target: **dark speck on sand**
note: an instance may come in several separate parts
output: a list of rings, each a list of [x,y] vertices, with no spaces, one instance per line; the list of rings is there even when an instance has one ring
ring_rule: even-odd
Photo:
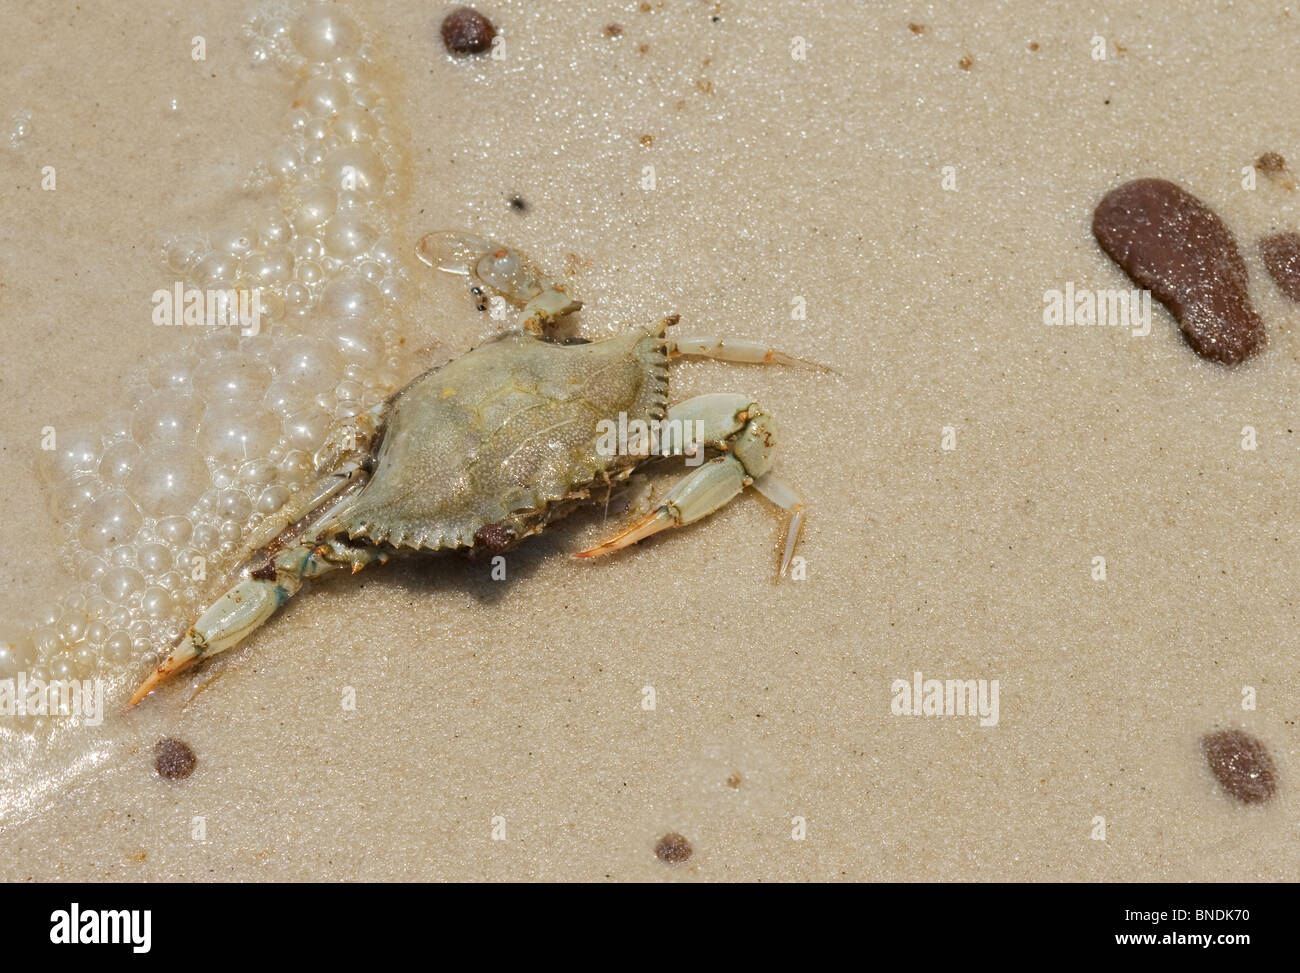
[[[678,864],[686,861],[692,856],[693,850],[685,837],[677,833],[667,833],[660,838],[655,847],[655,855],[659,860],[672,864]]]
[[[162,738],[155,746],[155,766],[160,776],[169,779],[182,779],[190,776],[196,764],[196,758],[190,746],[182,741],[170,738]]]
[[[484,15],[469,7],[458,7],[450,12],[444,19],[441,26],[441,33],[446,49],[454,55],[480,54],[489,50],[496,35],[496,29]]]
[[[1202,738],[1201,747],[1213,774],[1225,792],[1243,803],[1250,804],[1262,803],[1273,797],[1276,791],[1276,773],[1273,761],[1263,743],[1253,736],[1241,730],[1230,729],[1209,733]]]

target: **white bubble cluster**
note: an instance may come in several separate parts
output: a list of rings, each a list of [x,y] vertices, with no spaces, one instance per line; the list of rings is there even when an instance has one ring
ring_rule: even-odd
[[[9,120],[8,140],[12,149],[20,149],[33,131],[33,116],[31,111],[24,109],[19,109],[12,114]]]
[[[276,65],[292,82],[288,130],[250,180],[267,198],[257,222],[178,236],[164,244],[164,266],[186,285],[202,289],[261,288],[262,331],[245,337],[235,328],[186,328],[189,347],[143,368],[124,411],[93,431],[56,430],[55,448],[40,453],[40,470],[54,514],[67,526],[61,562],[76,582],[62,599],[37,611],[30,629],[0,640],[0,679],[24,668],[31,678],[85,678],[105,669],[141,668],[169,650],[229,571],[253,528],[276,513],[315,476],[314,454],[336,423],[356,415],[412,378],[416,365],[398,352],[409,333],[400,303],[411,278],[405,247],[399,244],[392,214],[405,162],[391,138],[390,103],[380,85],[371,40],[342,10],[315,4],[290,21],[275,15],[259,16],[246,27],[254,63]]]

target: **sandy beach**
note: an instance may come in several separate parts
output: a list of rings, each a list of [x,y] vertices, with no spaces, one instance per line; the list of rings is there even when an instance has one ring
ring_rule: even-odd
[[[315,584],[242,645],[179,677],[127,714],[123,703],[150,666],[142,655],[83,657],[110,694],[101,726],[0,722],[0,879],[27,880],[1203,881],[1295,879],[1300,843],[1291,815],[1300,754],[1297,649],[1300,310],[1268,279],[1256,241],[1300,226],[1300,193],[1248,170],[1263,151],[1300,159],[1298,15],[1279,5],[1246,5],[1202,13],[1175,2],[1046,9],[1029,1],[875,5],[707,0],[548,4],[501,0],[479,6],[499,31],[500,56],[449,57],[438,31],[447,7],[369,0],[341,5],[369,40],[394,146],[384,212],[410,273],[403,296],[385,305],[404,341],[375,358],[399,357],[407,377],[467,351],[501,328],[453,278],[439,278],[409,256],[424,232],[459,228],[519,248],[583,299],[576,330],[597,339],[677,313],[683,333],[750,337],[835,370],[685,360],[671,366],[672,401],[719,390],[751,394],[779,423],[778,469],[808,500],[800,576],[774,583],[782,518],[752,490],[704,520],[601,560],[568,558],[629,522],[621,507],[584,509],[509,553],[506,581],[459,555],[416,557]],[[75,584],[77,523],[54,512],[39,467],[43,430],[96,429],[135,409],[134,389],[168,360],[206,366],[192,329],[155,327],[149,296],[183,278],[163,263],[167,238],[257,219],[278,197],[254,175],[290,126],[295,77],[251,58],[243,26],[263,8],[221,2],[73,4],[0,11],[0,171],[5,192],[0,230],[0,473],[8,518],[0,543],[0,620],[18,634]],[[1132,287],[1091,236],[1093,208],[1114,186],[1145,175],[1173,180],[1209,205],[1237,237],[1269,344],[1252,360],[1228,367],[1196,356],[1158,302],[1145,336],[1125,327],[1051,327],[1043,319],[1048,291]],[[1198,741],[1224,727],[1252,733],[1276,762],[1277,795],[1247,807],[1216,784]],[[891,703],[918,678],[997,682],[997,717],[897,715]],[[159,777],[152,748],[163,737],[185,740],[198,762],[185,780]],[[683,835],[691,854],[671,863],[654,851],[665,834]],[[275,325],[230,346],[256,358],[275,340]],[[665,464],[647,482],[658,497],[682,474]]]

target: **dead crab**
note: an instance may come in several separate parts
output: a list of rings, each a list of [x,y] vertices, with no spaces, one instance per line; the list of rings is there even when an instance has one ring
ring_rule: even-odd
[[[441,270],[469,276],[476,286],[523,308],[519,325],[442,367],[432,369],[358,419],[318,454],[318,467],[328,471],[277,524],[258,533],[232,587],[210,606],[130,699],[133,706],[167,678],[242,641],[310,580],[342,567],[354,572],[403,552],[467,548],[502,553],[591,497],[592,490],[627,478],[646,457],[644,449],[610,449],[603,431],[620,418],[665,429],[656,455],[703,460],[700,444],[718,452],[683,478],[646,517],[575,558],[609,554],[667,528],[688,524],[714,512],[750,485],[790,514],[777,577],[786,574],[804,518],[801,497],[770,474],[776,435],[771,417],[746,394],[705,394],[668,407],[668,361],[683,354],[751,364],[796,361],[756,342],[703,336],[668,338],[665,332],[677,316],[601,341],[559,341],[547,336],[556,320],[582,306],[517,252],[469,235],[436,232],[419,242],[420,259]],[[689,443],[683,429],[696,429],[696,440]]]

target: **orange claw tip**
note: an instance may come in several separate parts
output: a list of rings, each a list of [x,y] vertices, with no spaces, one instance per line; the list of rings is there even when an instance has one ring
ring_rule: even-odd
[[[660,507],[650,513],[641,520],[616,535],[597,545],[571,555],[575,558],[587,558],[601,556],[615,552],[636,543],[673,525],[673,519],[666,514],[665,508]]]
[[[167,677],[159,670],[155,670],[136,690],[130,699],[127,704],[126,709],[130,710],[140,702],[160,684]]]
[[[570,556],[576,559],[584,559],[602,556],[613,552],[623,545],[615,545],[615,538],[584,550],[572,553]]]
[[[129,710],[134,707],[162,683],[174,675],[189,668],[198,660],[195,656],[179,661],[174,656],[170,656],[149,675],[136,690],[127,704],[126,709]]]

